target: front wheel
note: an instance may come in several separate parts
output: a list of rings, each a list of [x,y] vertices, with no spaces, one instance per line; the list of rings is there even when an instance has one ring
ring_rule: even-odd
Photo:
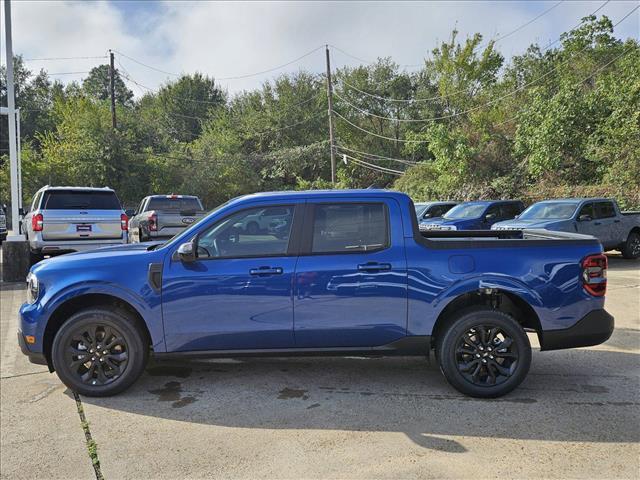
[[[640,257],[640,233],[636,232],[631,232],[628,237],[626,241],[623,245],[621,250],[622,254],[625,259],[636,259]]]
[[[148,347],[142,334],[127,313],[105,308],[93,308],[77,312],[65,322],[55,336],[52,347],[52,357],[53,365],[61,381],[72,390],[84,395],[98,397],[114,395],[128,388],[142,373],[146,365],[148,354]]]
[[[437,344],[437,355],[441,370],[449,383],[460,392],[473,397],[494,398],[507,394],[518,386],[525,378],[529,370],[531,362],[531,347],[525,331],[512,317],[502,312],[486,308],[475,308],[460,314],[443,333]]]

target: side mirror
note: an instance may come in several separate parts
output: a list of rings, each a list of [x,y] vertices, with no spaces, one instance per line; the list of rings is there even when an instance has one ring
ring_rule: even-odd
[[[196,260],[196,252],[195,247],[193,242],[187,242],[180,245],[177,251],[177,255],[180,260],[187,263],[192,262]]]
[[[432,217],[432,214],[427,212],[427,214],[426,212],[423,216],[423,219],[427,219]]]
[[[592,218],[591,216],[587,214],[583,214],[578,217],[578,221],[581,222],[587,222],[592,220]]]
[[[18,210],[19,216],[21,216],[21,217],[25,215],[25,211],[23,207],[20,207]]]
[[[497,215],[494,213],[490,213],[485,216],[485,221],[488,222],[493,220],[496,219]]]

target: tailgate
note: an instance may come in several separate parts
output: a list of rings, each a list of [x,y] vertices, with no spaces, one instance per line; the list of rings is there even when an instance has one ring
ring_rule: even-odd
[[[121,212],[114,210],[43,210],[43,226],[42,235],[44,240],[84,240],[117,239],[122,238],[121,219]]]

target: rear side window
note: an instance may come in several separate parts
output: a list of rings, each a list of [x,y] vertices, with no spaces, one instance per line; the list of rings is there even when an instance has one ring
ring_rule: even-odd
[[[598,202],[595,204],[596,214],[596,218],[609,218],[615,216],[615,210],[612,202]]]
[[[336,253],[365,252],[383,249],[389,247],[389,232],[387,210],[385,204],[363,204],[348,203],[344,204],[319,204],[315,206],[312,242],[312,253],[323,254]]]
[[[197,198],[182,198],[160,197],[154,197],[149,200],[149,203],[146,210],[176,211],[174,212],[187,211],[198,211],[202,210],[202,206]]]
[[[114,191],[87,191],[65,190],[51,190],[45,192],[42,204],[42,209],[57,210],[73,209],[88,210],[121,210],[121,205]]]

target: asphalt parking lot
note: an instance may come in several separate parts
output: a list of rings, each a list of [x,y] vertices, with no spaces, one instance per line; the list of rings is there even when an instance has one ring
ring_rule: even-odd
[[[0,477],[6,478],[97,478],[87,446],[87,432],[97,446],[98,471],[106,478],[474,478],[640,478],[640,262],[626,261],[612,254],[610,262],[607,308],[616,318],[616,332],[608,342],[597,347],[542,353],[535,351],[530,375],[515,392],[499,400],[477,400],[463,396],[448,386],[435,365],[416,358],[319,358],[224,360],[152,364],[134,387],[119,396],[100,399],[82,397],[80,403],[45,367],[29,364],[16,345],[17,310],[26,293],[22,284],[1,284]],[[87,420],[83,426],[79,413],[79,404]]]

